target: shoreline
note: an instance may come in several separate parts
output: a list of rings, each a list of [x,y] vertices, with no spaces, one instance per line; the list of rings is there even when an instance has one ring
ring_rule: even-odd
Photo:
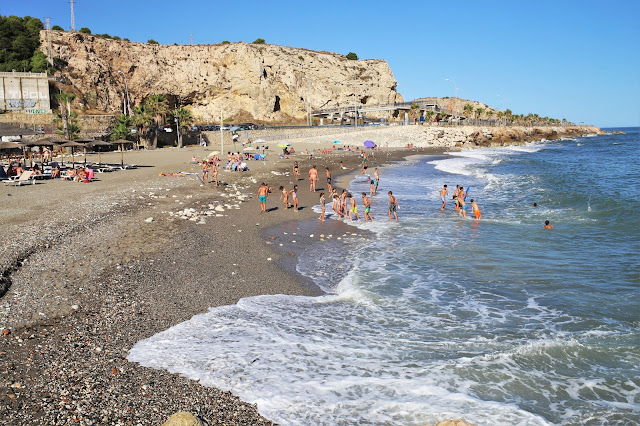
[[[278,206],[276,180],[290,182],[290,176],[271,174],[272,169],[284,174],[290,170],[293,160],[286,160],[234,177],[226,188],[201,187],[191,181],[157,177],[158,169],[116,172],[129,186],[106,192],[97,200],[86,185],[51,181],[59,187],[70,185],[81,193],[70,195],[79,208],[62,217],[46,218],[18,234],[25,224],[10,216],[10,233],[36,242],[21,252],[12,239],[3,249],[1,264],[12,286],[0,302],[0,327],[10,331],[0,339],[0,366],[5,376],[0,413],[11,424],[46,422],[58,424],[75,420],[85,422],[136,420],[145,424],[160,424],[177,411],[189,411],[208,422],[268,424],[272,423],[258,414],[255,407],[226,392],[162,371],[149,369],[126,361],[128,350],[137,342],[213,307],[237,303],[240,298],[266,294],[317,295],[322,293],[295,271],[295,257],[277,249],[267,237],[271,229],[286,222],[310,220],[318,216],[312,209],[319,193],[309,193],[304,181],[299,181],[302,210],[297,214],[275,210],[260,216],[255,194],[258,183],[264,179],[275,188],[267,207]],[[225,217],[208,218],[204,226],[170,217],[168,212],[191,206],[206,206],[215,197],[218,206],[232,199],[219,194],[236,192],[249,195],[245,204]],[[348,168],[360,164],[355,153],[344,152],[310,161],[299,158],[303,177],[311,164],[317,163],[321,177],[324,165],[330,164],[335,182],[351,172],[334,170],[341,159]],[[438,155],[446,148],[384,150],[371,159],[370,167],[402,160],[411,155]],[[161,154],[184,157],[185,162],[198,149],[186,149]],[[46,209],[51,198],[36,202],[36,212]],[[19,253],[16,262],[7,253]],[[84,206],[93,213],[85,218]],[[286,262],[294,263],[293,269],[287,269]],[[221,173],[221,180],[232,175]],[[112,176],[104,176],[105,184]]]
[[[187,180],[161,181],[153,177],[144,185],[134,181],[134,188],[122,189],[118,201],[111,201],[114,194],[105,195],[105,209],[84,222],[59,229],[55,222],[49,227],[37,225],[41,235],[31,235],[36,243],[11,263],[6,253],[13,246],[4,247],[2,265],[21,265],[13,270],[4,267],[12,286],[0,301],[1,328],[9,331],[0,341],[0,367],[5,375],[0,413],[11,424],[46,422],[59,424],[76,419],[90,423],[105,418],[109,420],[129,419],[148,424],[160,424],[176,411],[189,411],[210,422],[269,424],[252,406],[223,391],[203,387],[198,383],[161,371],[145,368],[126,360],[127,352],[136,342],[217,306],[233,304],[243,297],[265,294],[316,295],[321,292],[291,270],[281,266],[279,260],[285,256],[267,245],[263,235],[270,227],[290,220],[295,212],[273,212],[260,216],[254,191],[258,187],[251,180],[283,178],[271,175],[270,170],[288,171],[293,160],[269,165],[269,170],[234,176],[221,172],[222,181],[232,177],[224,194],[238,190],[249,195],[248,204],[224,217],[208,219],[215,227],[169,218],[168,211],[211,203],[213,185],[202,188]],[[311,207],[317,203],[317,193],[310,193],[300,180],[300,202],[305,208],[298,213],[296,221],[316,217]],[[358,162],[355,153],[343,153],[326,159],[315,159],[319,167],[343,160],[347,165]],[[27,188],[44,190],[47,185],[83,190],[91,186],[58,181]],[[408,152],[401,150],[386,154],[385,158],[401,158]],[[159,194],[165,188],[166,198],[151,198],[145,194]],[[12,197],[25,187],[4,191]],[[125,178],[139,171],[115,172]],[[278,203],[275,190],[268,207]],[[191,156],[191,150],[182,150],[185,161]],[[147,217],[154,217],[154,223],[144,223]],[[300,161],[304,173],[309,163]],[[81,382],[88,389],[76,389]],[[237,255],[244,255],[241,266]]]

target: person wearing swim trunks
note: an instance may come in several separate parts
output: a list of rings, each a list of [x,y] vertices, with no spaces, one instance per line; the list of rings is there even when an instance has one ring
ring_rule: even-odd
[[[365,222],[369,221],[367,220],[370,219],[372,223],[373,222],[373,218],[370,213],[371,203],[371,201],[366,197],[366,193],[362,191],[362,194],[363,204],[365,208],[364,212]]]
[[[326,171],[327,190],[331,193],[332,191],[332,184],[331,186],[332,178],[331,173],[328,167],[325,167]]]
[[[476,219],[480,219],[481,217],[481,213],[477,204],[474,200],[475,199],[471,199],[471,204],[472,210],[474,214]]]
[[[440,191],[440,198],[443,204],[442,205],[441,210],[443,210],[445,209],[446,201],[446,195],[448,195],[448,191],[446,183]]]
[[[350,205],[349,216],[351,222],[352,220],[352,214],[354,214],[356,218],[356,220],[360,220],[360,218],[357,211],[357,206],[355,201],[350,193],[347,194],[347,198],[349,201]]]
[[[550,225],[550,221],[549,220],[545,220],[545,225],[542,227],[545,229],[552,229],[553,227],[554,226]]]
[[[397,210],[399,207],[399,205],[396,198],[393,196],[392,191],[388,191],[388,195],[390,198],[388,202],[389,207],[388,208],[388,212],[389,220],[392,221],[392,212],[395,219],[395,221],[398,222]]]
[[[263,182],[260,187],[258,191],[258,198],[262,213],[266,213],[266,204],[268,196],[269,190],[268,185],[264,182]]]
[[[458,196],[457,201],[458,201],[459,209],[460,214],[465,218],[466,218],[467,205],[462,197]]]

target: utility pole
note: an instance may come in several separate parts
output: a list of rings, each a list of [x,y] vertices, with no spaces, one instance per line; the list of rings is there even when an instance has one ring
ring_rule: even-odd
[[[190,34],[190,45],[193,45],[193,34]]]
[[[223,131],[223,109],[222,104],[220,110],[221,110],[220,119],[220,130],[221,142],[221,146],[220,155],[223,156],[224,154],[224,150]]]
[[[51,35],[50,30],[51,32],[51,27],[50,22],[51,18],[49,17],[45,17],[46,21],[47,46],[47,56],[48,61],[52,66],[53,64],[53,59],[52,48]]]
[[[69,2],[71,6],[71,32],[76,32],[75,21],[74,7],[75,1],[73,0],[69,0]]]

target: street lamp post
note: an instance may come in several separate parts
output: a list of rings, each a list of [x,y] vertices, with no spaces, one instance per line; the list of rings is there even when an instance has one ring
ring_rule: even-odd
[[[129,96],[127,80],[126,76],[121,70],[116,71],[124,77],[125,86],[126,104],[126,108],[128,111],[128,116],[131,117],[132,113],[130,105],[130,100]],[[125,110],[125,115],[127,115],[126,111]]]
[[[179,127],[179,119],[178,115],[175,115],[174,118],[176,122],[176,130],[177,136],[178,148],[179,148],[183,147],[181,145]]]

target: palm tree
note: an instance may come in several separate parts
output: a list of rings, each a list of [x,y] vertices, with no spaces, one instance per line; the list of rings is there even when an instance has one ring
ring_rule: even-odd
[[[492,119],[491,118],[493,115],[494,111],[490,109],[487,109],[484,113],[486,117],[488,122]],[[486,123],[488,124],[490,123]]]
[[[411,121],[412,121],[416,120],[419,114],[419,106],[416,104],[412,104],[409,111],[409,117]]]
[[[475,109],[476,115],[476,124],[478,124],[478,119],[481,117],[485,110],[481,107],[479,107]]]
[[[111,133],[110,138],[113,141],[117,140],[124,139],[131,135],[131,118],[130,118],[123,114],[121,114],[116,118],[116,122],[113,128]]]
[[[150,149],[148,138],[148,134],[149,128],[152,122],[152,117],[145,107],[145,105],[140,105],[135,107],[134,106],[133,116],[131,117],[132,123],[136,128],[139,142],[141,142],[146,149]]]
[[[470,103],[466,103],[463,108],[463,112],[464,116],[468,119],[472,117],[474,108],[473,109],[473,105]]]
[[[505,115],[505,112],[503,111],[499,111],[497,114],[497,118],[500,124],[501,122],[502,124],[502,121]]]
[[[146,109],[153,119],[155,124],[154,133],[154,137],[153,142],[151,146],[153,149],[157,148],[158,135],[158,131],[160,126],[168,112],[168,103],[165,97],[159,94],[155,94],[148,97],[144,102],[145,109]]]
[[[513,120],[513,114],[511,110],[510,109],[506,109],[508,110],[505,110],[504,114],[506,118],[507,122],[511,123]]]
[[[436,115],[435,111],[431,110],[427,110],[426,112],[425,110],[425,118],[430,125],[433,121],[434,116]]]
[[[68,93],[62,92],[55,95],[55,99],[58,101],[60,110],[60,118],[62,122],[62,133],[66,139],[70,139],[69,124],[69,117],[71,114],[70,104],[75,98],[77,96],[73,93]]]
[[[176,129],[177,134],[178,138],[178,147],[182,149],[182,142],[179,136],[181,129],[186,130],[190,128],[191,124],[193,124],[193,117],[191,111],[187,109],[181,107],[171,111],[171,117],[176,118],[177,116],[179,128]]]
[[[65,139],[73,140],[79,137],[81,128],[78,119],[77,120],[78,115],[75,111],[71,111],[66,118],[66,127],[62,114],[55,114],[58,116],[53,120],[56,127],[55,133],[59,135],[63,135]]]

